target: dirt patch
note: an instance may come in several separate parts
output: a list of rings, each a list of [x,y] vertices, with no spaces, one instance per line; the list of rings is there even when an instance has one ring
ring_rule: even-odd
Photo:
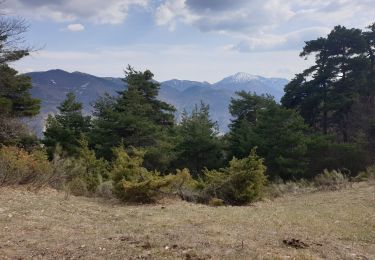
[[[287,239],[283,240],[284,245],[298,249],[304,249],[309,247],[310,246],[306,243],[298,239],[291,238],[293,239]]]

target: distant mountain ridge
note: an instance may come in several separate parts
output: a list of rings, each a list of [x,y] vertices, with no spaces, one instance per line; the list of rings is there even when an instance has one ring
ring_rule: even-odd
[[[191,111],[195,105],[202,101],[210,105],[210,114],[213,120],[217,121],[221,132],[227,132],[231,117],[228,108],[231,98],[236,96],[235,92],[242,90],[259,94],[268,94],[273,95],[278,102],[283,94],[283,88],[289,81],[282,78],[267,78],[246,73],[242,72],[225,78],[217,83],[211,84],[207,82],[174,79],[162,82],[159,94],[159,98],[175,106],[177,110],[176,115],[178,119],[183,110]],[[42,100],[41,113],[36,117],[30,120],[29,125],[40,137],[48,114],[54,114],[58,111],[57,106],[64,100],[67,93],[71,92],[75,93],[77,100],[83,104],[85,114],[92,114],[92,103],[105,93],[112,95],[117,95],[117,92],[124,89],[125,85],[121,78],[105,77],[100,77],[80,72],[73,72],[71,73],[58,69],[41,72],[32,72],[26,74],[32,78],[33,87],[31,91],[32,96]]]

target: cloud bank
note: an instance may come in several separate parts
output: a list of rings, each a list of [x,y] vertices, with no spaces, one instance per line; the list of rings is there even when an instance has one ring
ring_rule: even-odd
[[[167,27],[170,31],[174,31],[187,25],[203,33],[214,33],[228,37],[232,42],[230,49],[240,52],[258,52],[297,49],[301,49],[304,41],[325,35],[334,26],[338,24],[350,27],[358,27],[362,28],[374,22],[375,6],[374,0],[242,0],[105,0],[18,0],[8,0],[3,4],[8,12],[24,15],[33,19],[48,19],[58,22],[67,22],[71,24],[67,28],[72,31],[81,31],[85,27],[77,25],[81,23],[108,24],[123,24],[131,8],[140,8],[148,11],[150,15],[154,17],[155,24],[162,27]]]
[[[233,45],[233,49],[243,52],[278,50],[301,48],[304,41],[325,35],[334,25],[341,24],[347,26],[364,27],[373,22],[375,10],[375,2],[371,0],[316,0],[312,1],[306,0],[238,0],[234,1],[224,0],[166,0],[157,8],[155,16],[158,25],[169,26],[174,29],[181,23],[190,25],[203,32],[216,32],[238,39],[238,43]]]
[[[10,13],[17,13],[31,18],[48,19],[59,22],[69,22],[81,20],[86,20],[101,24],[119,24],[124,22],[130,8],[136,6],[144,7],[148,5],[148,0],[67,0],[12,0],[4,2],[5,9]]]

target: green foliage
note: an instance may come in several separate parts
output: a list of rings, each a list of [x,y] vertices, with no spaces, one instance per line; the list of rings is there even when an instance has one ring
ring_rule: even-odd
[[[11,68],[7,64],[2,64],[0,67],[0,113],[2,116],[13,117],[28,117],[33,116],[39,113],[40,107],[40,100],[32,98],[29,92],[32,86],[30,78],[24,75],[19,75],[17,71]]]
[[[21,19],[9,18],[0,14],[0,145],[17,145],[28,149],[36,144],[36,138],[30,134],[25,125],[21,123],[20,118],[31,117],[39,113],[40,107],[40,100],[32,98],[29,92],[32,86],[31,79],[27,76],[18,74],[17,71],[8,66],[9,62],[15,61],[27,56],[30,50],[27,48],[20,47],[23,43],[23,35],[27,30],[27,24]]]
[[[94,151],[88,148],[88,142],[84,139],[79,140],[80,148],[77,157],[69,159],[63,164],[65,173],[66,185],[71,192],[75,195],[94,195],[96,191],[98,186],[104,181],[108,180],[109,176],[109,163],[103,159],[97,159]]]
[[[306,155],[308,138],[306,134],[308,129],[303,120],[295,111],[284,108],[275,103],[272,98],[249,93],[239,92],[240,99],[233,99],[230,108],[235,118],[231,126],[231,130],[228,136],[230,154],[240,158],[246,156],[246,153],[254,147],[258,147],[258,153],[264,158],[268,168],[267,174],[273,179],[280,177],[285,180],[303,178],[308,164]]]
[[[232,98],[229,110],[231,114],[235,119],[232,123],[232,127],[235,127],[236,124],[245,121],[253,125],[255,125],[258,120],[261,111],[271,106],[275,106],[276,104],[273,97],[268,95],[263,95],[259,96],[253,93],[242,91],[236,93],[239,98]]]
[[[150,203],[154,202],[160,194],[161,190],[169,185],[169,180],[163,177],[157,172],[149,172],[146,168],[142,167],[143,159],[145,152],[135,148],[131,148],[130,153],[126,152],[122,145],[119,147],[114,149],[115,156],[116,156],[111,173],[110,172],[114,185],[114,193],[116,197],[125,202]]]
[[[110,174],[113,181],[114,195],[121,200],[125,202],[148,203],[154,202],[160,197],[168,195],[176,195],[185,200],[196,201],[198,195],[196,191],[199,183],[193,179],[188,169],[177,170],[176,174],[171,174],[164,176],[155,171],[152,172],[143,167],[143,159],[146,152],[132,147],[127,151],[121,146],[113,150],[116,157]]]
[[[94,146],[99,156],[111,159],[113,155],[112,148],[118,146],[122,142],[126,147],[130,146],[139,147],[157,147],[164,138],[170,128],[174,123],[174,117],[173,112],[176,110],[170,105],[157,99],[160,84],[153,80],[153,74],[148,70],[143,72],[135,71],[130,65],[125,72],[125,77],[124,82],[127,87],[117,98],[106,96],[100,99],[95,106],[95,114],[96,118],[93,123],[93,130],[90,135],[90,141]]]
[[[308,178],[312,178],[323,171],[325,169],[331,170],[338,169],[348,172],[348,175],[354,176],[365,169],[367,162],[367,156],[366,152],[361,145],[355,144],[336,143],[330,138],[326,136],[322,135],[315,135],[308,141],[308,149],[309,167],[306,174]]]
[[[169,180],[169,184],[167,190],[170,194],[176,194],[182,199],[188,201],[197,202],[199,199],[200,195],[199,193],[202,188],[202,183],[196,180],[191,176],[190,171],[186,168],[182,170],[177,169],[175,174],[170,174],[164,177]]]
[[[53,174],[53,168],[51,164],[48,160],[46,155],[44,151],[40,150],[35,150],[30,153],[20,148],[16,147],[6,146],[2,146],[0,149],[0,186],[5,185],[29,185],[35,188],[39,188],[47,185],[49,180]]]
[[[107,180],[109,181],[105,181],[99,184],[96,190],[96,194],[97,196],[109,199],[113,198],[113,184],[111,180]]]
[[[205,169],[204,176],[204,187],[202,193],[204,198],[208,198],[208,202],[212,198],[217,198],[222,200],[228,204],[240,205],[255,201],[262,198],[266,182],[266,178],[265,174],[266,168],[263,163],[263,159],[256,155],[255,149],[253,149],[248,157],[239,160],[235,158],[229,163],[229,167],[218,170],[220,171],[214,170],[210,171]]]
[[[11,62],[16,61],[28,55],[31,50],[28,47],[22,46],[24,42],[23,34],[27,31],[28,27],[27,23],[22,19],[14,18],[10,18],[5,16],[1,13],[0,20],[0,65],[2,65]]]
[[[182,121],[177,127],[177,132],[178,138],[176,146],[174,150],[176,157],[172,165],[178,168],[189,168],[195,178],[199,177],[202,170],[206,167],[210,169],[215,169],[222,166],[223,158],[222,145],[218,135],[217,125],[216,122],[212,122],[209,116],[209,106],[202,103],[199,109],[197,105],[190,115],[185,111],[182,117]]]
[[[211,207],[215,207],[224,206],[225,205],[224,201],[221,199],[215,198],[211,198],[209,202],[208,201],[208,205],[213,206]]]
[[[364,32],[356,28],[349,29],[342,26],[336,26],[327,37],[306,42],[301,56],[306,58],[311,55],[315,55],[315,64],[296,76],[285,88],[285,94],[281,101],[285,107],[297,109],[309,125],[320,133],[333,135],[338,142],[353,143],[358,137],[367,131],[365,122],[358,123],[358,115],[368,115],[373,111],[375,92],[373,87],[375,71],[374,45],[375,39],[374,26],[370,26],[368,31]],[[356,107],[361,107],[359,111],[355,111]],[[365,121],[370,119],[366,117]]]
[[[62,102],[58,108],[59,114],[55,116],[49,115],[47,121],[46,130],[44,133],[44,138],[43,142],[47,148],[49,152],[50,157],[52,157],[56,146],[60,145],[64,152],[65,152],[69,155],[76,155],[79,153],[80,145],[79,141],[82,135],[88,133],[90,126],[90,117],[82,115],[82,104],[77,102],[74,93],[68,93],[66,99]]]

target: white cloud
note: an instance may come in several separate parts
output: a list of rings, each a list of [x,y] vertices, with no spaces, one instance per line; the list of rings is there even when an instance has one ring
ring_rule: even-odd
[[[13,0],[11,1],[5,1],[4,6],[9,13],[21,15],[32,18],[47,19],[51,19],[58,22],[74,21],[81,20],[86,20],[101,24],[121,24],[125,19],[131,6],[139,6],[143,8],[147,6],[149,0],[105,0],[107,1],[99,0],[52,0],[48,1],[38,0]]]
[[[331,28],[321,27],[312,27],[310,28],[306,28],[301,30],[293,31],[289,33],[278,35],[280,34],[270,34],[258,35],[255,37],[250,36],[243,40],[239,43],[233,46],[231,48],[240,52],[255,52],[259,51],[282,50],[291,50],[300,49],[304,44],[304,40],[314,39],[325,36],[329,33]]]
[[[252,51],[279,50],[296,48],[300,49],[305,41],[325,34],[336,25],[339,24],[350,27],[363,27],[373,22],[375,10],[375,4],[373,0],[317,0],[313,1],[307,0],[238,0],[234,1],[218,0],[164,0],[156,11],[155,17],[157,25],[177,27],[179,23],[188,24],[197,28],[203,32],[218,32],[241,40],[232,48],[243,52]]]
[[[84,31],[85,29],[84,25],[78,23],[76,24],[69,24],[66,29],[73,32],[77,32]]]

